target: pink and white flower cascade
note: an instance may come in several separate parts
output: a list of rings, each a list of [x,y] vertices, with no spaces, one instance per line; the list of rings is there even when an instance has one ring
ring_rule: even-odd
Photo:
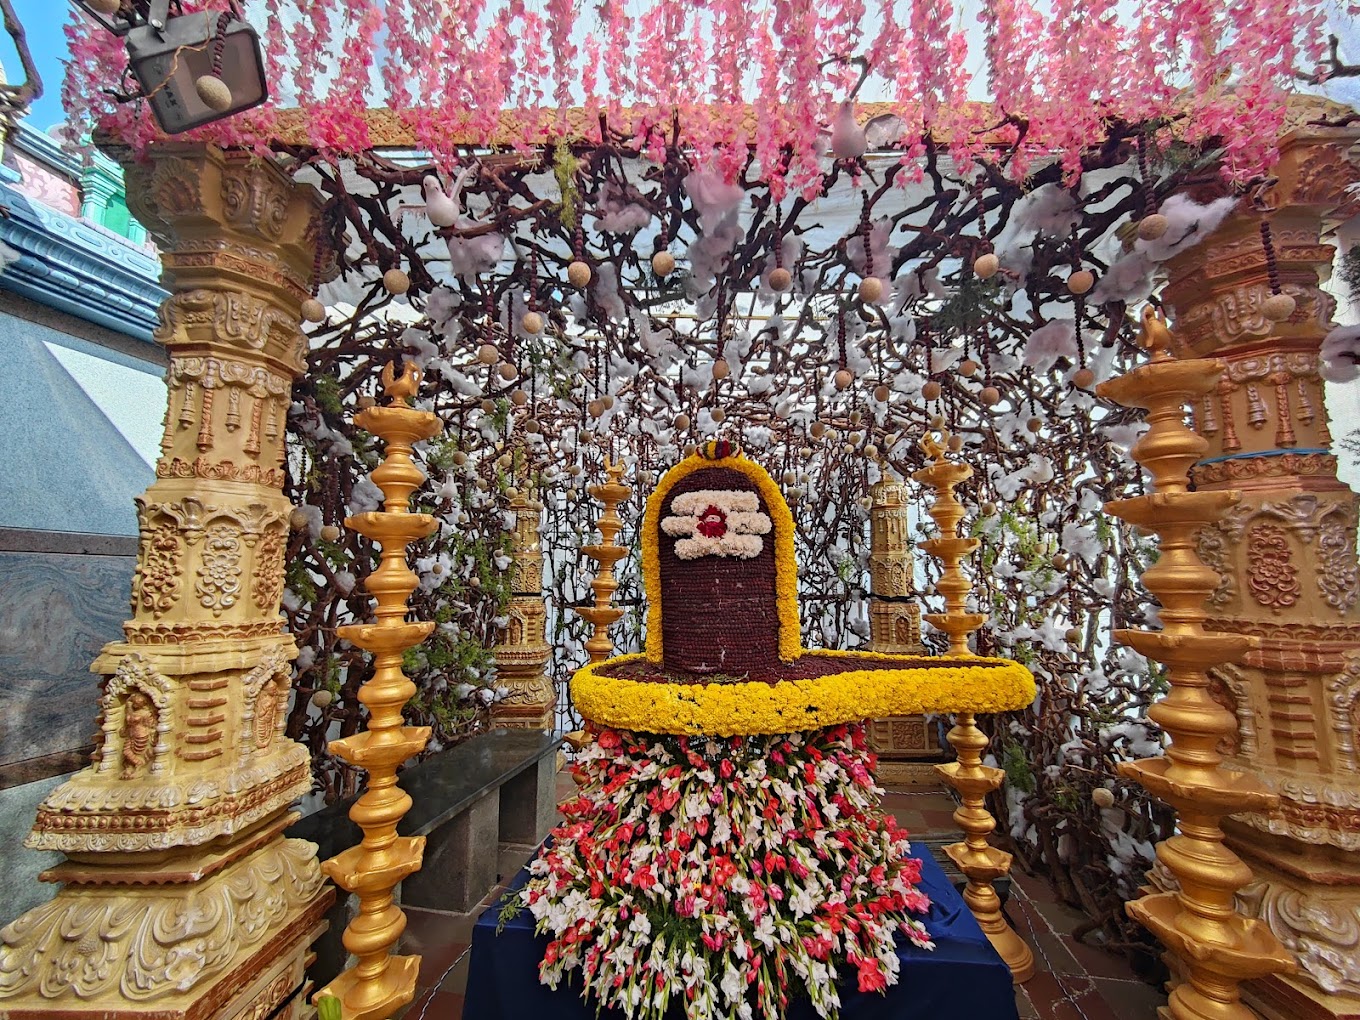
[[[828,126],[853,86],[856,69],[832,57],[864,58],[870,70],[859,96],[891,99],[905,128],[892,145],[913,156],[925,131],[950,138],[960,165],[991,140],[1014,140],[1024,123],[1023,149],[1009,169],[1021,176],[1033,160],[1058,152],[1076,174],[1080,150],[1105,138],[1108,119],[1134,123],[1175,120],[1174,130],[1189,142],[1219,139],[1229,174],[1250,178],[1269,164],[1294,70],[1314,70],[1322,57],[1327,0],[1152,0],[1129,10],[1110,0],[995,0],[980,4],[984,53],[975,55],[951,0],[841,0],[821,5],[805,0],[644,0],[581,6],[560,0],[476,0],[438,5],[410,0],[259,0],[250,11],[263,40],[274,103],[304,108],[310,144],[338,157],[370,147],[365,106],[397,109],[418,143],[446,165],[457,161],[451,137],[529,145],[566,130],[565,107],[584,106],[586,131],[598,140],[600,113],[616,131],[627,121],[632,146],[645,153],[667,143],[677,116],[684,142],[731,180],[753,146],[776,197],[817,187]],[[68,31],[73,52],[62,94],[73,123],[94,125],[140,147],[156,134],[150,114],[134,105],[117,105],[102,91],[122,81],[127,58],[115,39],[75,13]],[[267,148],[273,134],[276,106],[267,105],[196,132],[220,144]],[[520,109],[514,136],[505,138],[500,113]],[[966,70],[986,61],[986,88]],[[215,6],[208,0],[185,0],[186,11]],[[742,103],[754,104],[755,118],[733,115]],[[970,95],[990,98],[991,109],[966,102]]]

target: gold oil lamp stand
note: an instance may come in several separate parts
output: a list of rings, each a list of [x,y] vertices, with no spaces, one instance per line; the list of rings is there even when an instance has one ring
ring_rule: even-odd
[[[601,543],[583,547],[582,553],[598,563],[597,574],[591,582],[594,598],[594,607],[576,607],[575,612],[594,626],[594,634],[585,644],[592,663],[603,661],[612,653],[613,643],[608,634],[608,627],[623,617],[623,610],[610,604],[619,585],[613,574],[617,562],[628,554],[628,548],[615,543],[623,524],[616,507],[632,494],[632,488],[622,482],[623,461],[610,461],[607,457],[605,464],[607,480],[588,487],[589,494],[604,505],[604,512],[596,524],[602,538]]]
[[[1141,578],[1160,603],[1161,631],[1118,630],[1116,639],[1166,666],[1171,690],[1147,712],[1168,736],[1165,756],[1119,764],[1120,773],[1137,781],[1176,811],[1176,834],[1156,847],[1157,857],[1179,883],[1179,890],[1150,894],[1127,904],[1127,912],[1156,935],[1180,960],[1184,973],[1159,1016],[1183,1020],[1252,1020],[1256,1015],[1240,1002],[1240,981],[1293,971],[1296,964],[1264,923],[1236,913],[1235,893],[1252,880],[1250,867],[1224,845],[1221,818],[1239,812],[1266,812],[1278,806],[1278,797],[1248,774],[1223,769],[1219,742],[1234,731],[1234,717],[1210,696],[1207,668],[1237,661],[1260,642],[1254,637],[1204,632],[1205,604],[1220,576],[1198,558],[1195,536],[1241,499],[1237,491],[1189,492],[1188,471],[1203,455],[1209,443],[1185,426],[1184,405],[1215,390],[1225,363],[1215,359],[1177,360],[1170,355],[1171,335],[1164,321],[1149,307],[1144,310],[1141,344],[1151,352],[1151,361],[1097,387],[1099,395],[1125,406],[1147,409],[1148,431],[1133,448],[1133,458],[1152,475],[1153,491],[1147,495],[1105,503],[1106,512],[1159,536],[1160,556]]]
[[[608,634],[608,628],[623,617],[623,610],[610,604],[619,584],[614,575],[615,565],[628,554],[628,548],[617,544],[616,539],[624,524],[617,512],[617,506],[632,494],[633,488],[622,482],[623,460],[613,461],[605,456],[606,481],[592,485],[587,490],[592,497],[604,505],[604,511],[597,523],[602,542],[581,548],[582,553],[598,564],[596,576],[591,582],[594,598],[594,606],[575,607],[573,611],[594,626],[594,633],[585,645],[591,664],[609,659],[613,649],[613,643]],[[564,739],[574,750],[580,750],[590,739],[587,730],[578,730],[565,735]]]
[[[986,806],[986,795],[1002,786],[1005,771],[981,763],[990,739],[977,726],[973,712],[957,713],[947,739],[956,752],[957,761],[935,766],[936,772],[961,798],[953,817],[965,839],[944,849],[967,880],[964,899],[986,936],[1008,966],[1016,983],[1027,981],[1034,974],[1035,964],[1031,948],[1013,931],[1003,916],[994,882],[1009,874],[1013,855],[989,844],[988,837],[997,824]],[[945,613],[925,614],[925,620],[948,636],[950,657],[972,656],[967,636],[981,626],[987,616],[967,611],[967,596],[973,587],[961,567],[961,560],[976,550],[980,540],[959,536],[959,525],[965,513],[955,494],[955,487],[973,474],[971,466],[947,459],[949,436],[941,430],[938,440],[929,434],[920,443],[931,462],[912,476],[935,491],[935,499],[928,511],[938,526],[940,536],[918,543],[920,549],[941,560],[941,575],[936,586],[945,599]]]
[[[417,689],[402,670],[403,652],[429,637],[434,622],[407,622],[408,600],[418,581],[407,565],[407,545],[434,532],[437,524],[431,515],[409,512],[409,498],[427,477],[412,461],[413,443],[437,435],[441,425],[434,414],[409,407],[421,375],[412,364],[398,377],[389,363],[381,376],[389,404],[362,410],[353,421],[386,443],[386,458],[370,476],[385,495],[384,510],[349,516],[346,526],[381,545],[381,563],[364,584],[376,600],[376,623],[341,626],[339,635],[375,655],[374,674],[358,692],[369,713],[366,731],[329,743],[330,751],[368,772],[367,788],[349,813],[363,831],[362,842],[325,862],[322,870],[342,888],[358,896],[360,910],[344,931],[343,944],[358,960],[316,995],[339,998],[344,1020],[385,1020],[414,997],[420,956],[392,956],[392,950],[407,925],[405,914],[393,900],[397,883],[421,868],[425,838],[398,836],[396,827],[411,805],[411,798],[397,786],[397,767],[425,747],[431,729],[404,725],[402,709]]]

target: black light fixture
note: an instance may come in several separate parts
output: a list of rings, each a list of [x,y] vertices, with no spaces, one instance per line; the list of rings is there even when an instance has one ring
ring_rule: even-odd
[[[125,38],[132,72],[141,89],[133,98],[146,98],[161,128],[168,134],[176,134],[257,106],[269,97],[258,33],[235,9],[170,15],[170,0],[76,0],[104,29]]]

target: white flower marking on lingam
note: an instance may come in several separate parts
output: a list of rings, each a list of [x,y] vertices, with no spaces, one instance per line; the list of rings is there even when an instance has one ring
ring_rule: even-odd
[[[698,490],[678,495],[672,500],[670,514],[661,521],[661,531],[678,539],[674,548],[679,559],[688,560],[711,555],[748,559],[759,555],[763,547],[762,535],[768,534],[771,528],[770,516],[760,511],[756,492],[736,490]]]

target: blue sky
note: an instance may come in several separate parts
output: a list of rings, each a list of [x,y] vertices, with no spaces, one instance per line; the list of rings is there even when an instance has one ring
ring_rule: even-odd
[[[44,95],[33,107],[29,119],[32,126],[45,130],[63,119],[60,98],[60,86],[64,70],[62,62],[67,56],[66,41],[62,29],[68,19],[70,8],[67,0],[14,0],[15,10],[26,32],[30,48],[43,79]],[[0,54],[7,74],[13,81],[20,77],[17,54],[7,35],[0,33],[3,38]]]

